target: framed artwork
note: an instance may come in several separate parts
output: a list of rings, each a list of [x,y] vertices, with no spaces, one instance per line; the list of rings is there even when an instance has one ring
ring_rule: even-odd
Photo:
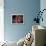
[[[15,24],[24,23],[23,16],[24,15],[12,15],[12,23],[17,23]]]

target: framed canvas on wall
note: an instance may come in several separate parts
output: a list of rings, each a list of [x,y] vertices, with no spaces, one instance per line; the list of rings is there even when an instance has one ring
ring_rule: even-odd
[[[23,14],[13,14],[12,17],[12,24],[23,24],[24,23],[24,19]]]

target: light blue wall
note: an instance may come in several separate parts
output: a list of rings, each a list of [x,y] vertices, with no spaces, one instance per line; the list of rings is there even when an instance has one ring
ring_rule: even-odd
[[[43,11],[41,10],[46,9],[46,4],[46,0],[41,0],[40,3],[40,10]],[[43,23],[41,20],[40,25],[46,26],[46,10],[43,12],[42,18],[43,16]]]
[[[5,37],[5,40],[12,41],[17,41],[21,38],[25,36],[31,29],[32,25],[34,24],[33,21],[34,17],[36,17],[36,16],[35,12],[39,11],[37,10],[40,9],[40,1],[38,0],[4,0],[5,4],[4,2],[4,16],[5,14],[4,19],[4,24],[5,28],[4,26],[5,35],[4,33]],[[16,12],[19,12],[24,14],[24,24],[11,24],[11,14],[15,13],[16,15]]]

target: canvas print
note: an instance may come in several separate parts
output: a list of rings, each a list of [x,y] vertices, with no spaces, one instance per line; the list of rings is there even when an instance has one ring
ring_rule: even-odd
[[[23,15],[12,15],[12,23],[23,23]]]

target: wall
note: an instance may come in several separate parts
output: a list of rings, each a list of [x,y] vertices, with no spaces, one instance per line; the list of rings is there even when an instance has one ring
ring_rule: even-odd
[[[34,13],[38,11],[39,11],[40,7],[40,0],[4,0],[4,27],[5,25],[4,30],[5,40],[10,41],[17,41],[21,38],[25,36],[31,29],[32,25],[36,23],[33,22],[34,17],[38,16]],[[20,13],[24,14],[24,24],[11,24],[11,17],[12,15],[10,14],[17,14],[15,13]]]
[[[40,7],[41,11],[44,9],[46,9],[46,0],[41,0],[40,3]],[[44,20],[43,19],[43,23],[41,20],[40,24],[44,26],[46,26],[46,19],[45,21],[46,17],[46,11],[44,11],[43,14],[43,16],[42,16]]]
[[[5,0],[0,0],[0,42],[4,41],[4,7],[3,9],[4,4],[3,1]]]

